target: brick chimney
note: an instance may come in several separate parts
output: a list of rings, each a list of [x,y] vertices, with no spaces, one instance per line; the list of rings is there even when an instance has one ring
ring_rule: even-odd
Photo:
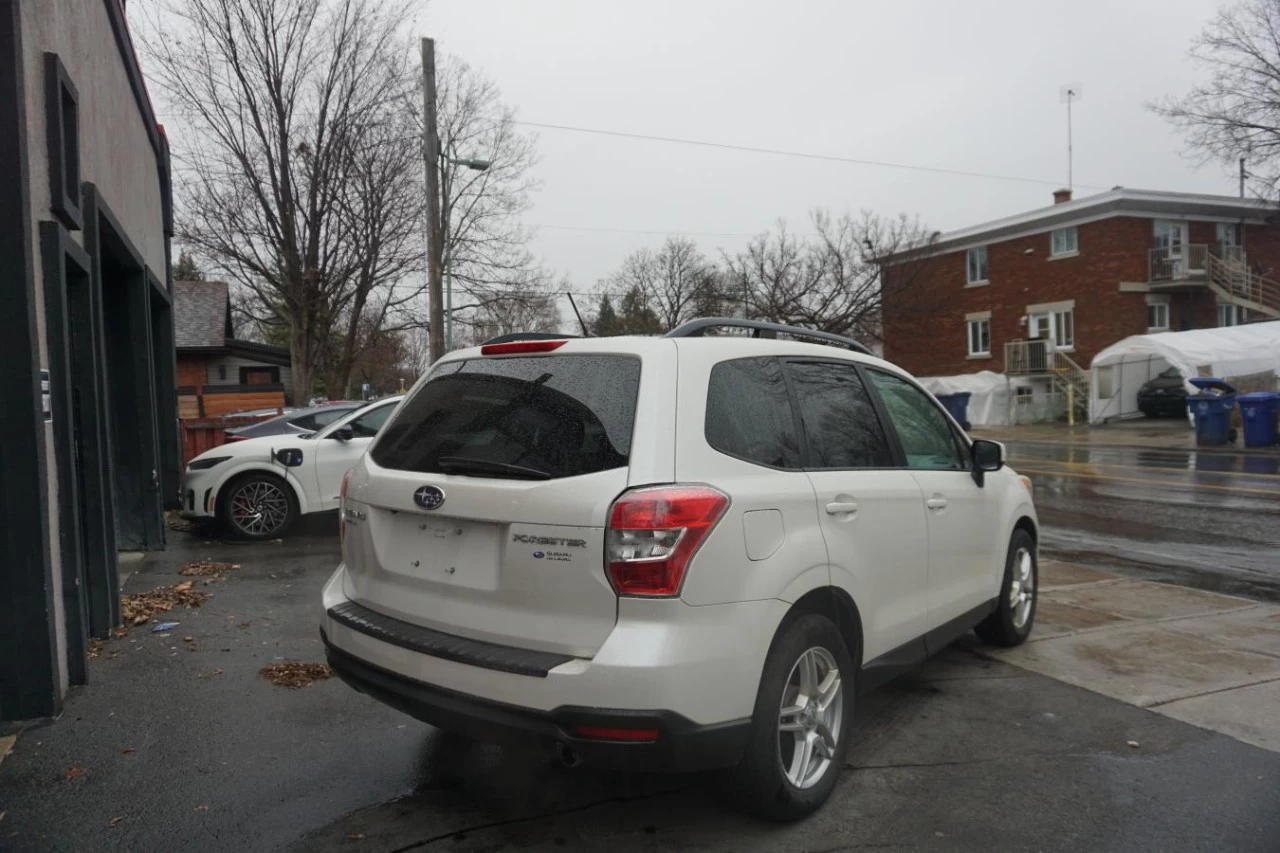
[[[1063,188],[1054,191],[1053,196],[1055,204],[1060,204],[1072,201],[1072,190],[1068,188]]]

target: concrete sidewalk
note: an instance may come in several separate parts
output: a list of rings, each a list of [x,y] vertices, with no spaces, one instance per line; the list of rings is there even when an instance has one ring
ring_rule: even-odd
[[[1041,563],[1041,592],[1032,640],[1020,647],[1007,650],[983,649],[984,654],[1050,677],[1280,753],[1280,623],[1280,607],[1180,586],[1124,578],[1075,564],[1046,560]]]
[[[1040,423],[1003,427],[974,427],[969,431],[973,437],[1008,442],[1046,443],[1079,446],[1114,447],[1134,447],[1202,452],[1218,452],[1280,455],[1280,445],[1265,447],[1245,447],[1241,437],[1233,444],[1214,447],[1197,447],[1194,430],[1182,419],[1150,419],[1144,418],[1096,426],[1084,425],[1069,426],[1062,423]]]

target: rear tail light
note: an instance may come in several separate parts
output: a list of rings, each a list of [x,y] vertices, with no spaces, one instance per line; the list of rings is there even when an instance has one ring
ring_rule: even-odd
[[[637,489],[624,494],[614,503],[606,536],[606,563],[610,579],[618,595],[665,597],[678,595],[687,567],[703,541],[723,515],[729,503],[728,497],[716,489],[705,486],[666,486]]]
[[[520,341],[505,343],[482,345],[481,354],[485,356],[541,353],[553,351],[561,347],[569,341],[559,339],[555,340]]]

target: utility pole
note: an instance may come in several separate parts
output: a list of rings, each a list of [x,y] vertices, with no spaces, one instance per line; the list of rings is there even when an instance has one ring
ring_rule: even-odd
[[[1241,199],[1245,198],[1246,182],[1246,171],[1245,167],[1246,159],[1242,156],[1239,160],[1239,194]]]
[[[423,91],[424,127],[423,153],[426,176],[427,206],[428,291],[429,309],[429,360],[433,363],[445,355],[444,334],[443,282],[440,176],[440,147],[437,124],[436,75],[433,39],[423,37],[420,41],[424,83]]]

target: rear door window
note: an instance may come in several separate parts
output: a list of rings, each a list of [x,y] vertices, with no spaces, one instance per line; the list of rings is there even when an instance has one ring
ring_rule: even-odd
[[[868,392],[853,364],[836,362],[789,362],[787,368],[799,407],[808,449],[807,467],[825,469],[885,468],[894,466],[892,453]]]
[[[377,465],[400,470],[516,478],[547,479],[583,475],[628,465],[641,365],[636,357],[616,355],[567,355],[555,356],[473,359],[444,365],[402,407],[370,452]]]
[[[795,422],[780,364],[775,358],[748,358],[721,362],[713,368],[709,379],[705,426],[706,440],[712,448],[743,460],[776,468],[800,468],[800,459]]]

